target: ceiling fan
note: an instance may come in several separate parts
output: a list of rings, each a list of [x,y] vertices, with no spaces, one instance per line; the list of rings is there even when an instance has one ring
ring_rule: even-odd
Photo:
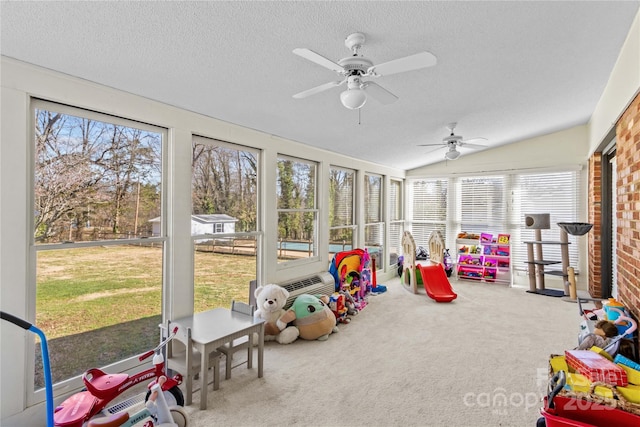
[[[459,158],[461,154],[457,149],[457,147],[465,147],[473,149],[486,148],[486,146],[473,143],[470,141],[486,141],[486,138],[473,138],[465,141],[461,136],[454,134],[454,130],[457,124],[456,122],[448,123],[447,127],[450,131],[450,135],[443,138],[442,143],[426,144],[419,144],[419,146],[440,146],[443,148],[448,148],[448,150],[445,154],[445,159],[450,160],[455,160]]]
[[[358,54],[365,41],[365,35],[361,33],[354,33],[345,38],[345,46],[352,51],[352,56],[341,59],[336,63],[306,48],[295,48],[293,53],[335,72],[344,78],[340,80],[332,81],[293,95],[297,99],[304,98],[347,83],[347,89],[340,94],[341,103],[348,109],[358,109],[362,107],[370,96],[383,104],[389,104],[395,102],[398,97],[374,82],[363,78],[374,78],[434,66],[438,59],[432,54],[424,51],[416,54],[376,65],[369,59]]]

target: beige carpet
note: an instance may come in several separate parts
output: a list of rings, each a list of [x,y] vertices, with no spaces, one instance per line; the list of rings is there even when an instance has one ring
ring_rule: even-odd
[[[266,342],[264,378],[258,379],[256,364],[250,371],[243,364],[234,369],[231,380],[222,380],[220,390],[209,393],[207,410],[199,411],[199,394],[195,392],[193,405],[186,407],[192,427],[227,426],[534,426],[539,414],[540,401],[546,390],[548,356],[576,346],[579,320],[577,304],[560,299],[526,293],[524,288],[509,288],[504,285],[460,281],[452,283],[459,297],[451,303],[437,303],[427,297],[423,290],[417,296],[405,290],[397,278],[386,283],[389,292],[369,298],[369,305],[347,325],[340,325],[340,332],[332,335],[325,342],[299,340],[289,345]],[[237,362],[247,355],[239,354]]]

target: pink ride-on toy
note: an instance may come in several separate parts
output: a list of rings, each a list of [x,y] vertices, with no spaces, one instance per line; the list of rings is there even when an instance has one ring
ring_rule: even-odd
[[[86,389],[69,397],[56,408],[54,414],[54,424],[58,427],[81,427],[95,416],[103,411],[110,402],[127,390],[136,385],[149,380],[153,380],[148,385],[147,399],[151,393],[151,389],[161,377],[167,378],[161,387],[168,406],[184,406],[184,396],[178,386],[182,382],[182,375],[177,374],[172,377],[168,377],[165,371],[165,362],[162,350],[170,340],[175,336],[175,330],[155,348],[139,356],[138,360],[142,361],[153,355],[153,366],[140,372],[130,375],[122,373],[118,374],[109,374],[97,368],[92,368],[85,372],[82,378]]]
[[[144,409],[132,414],[125,411],[117,413],[108,417],[98,418],[94,418],[88,422],[87,427],[132,427],[138,425],[142,427],[188,427],[188,417],[184,409],[178,406],[169,407],[166,402],[164,395],[161,391],[161,386],[166,382],[167,378],[163,376],[151,387],[151,393]],[[138,424],[142,422],[143,420],[145,424]]]

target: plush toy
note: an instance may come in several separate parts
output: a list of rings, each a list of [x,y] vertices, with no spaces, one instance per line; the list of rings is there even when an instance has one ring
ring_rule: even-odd
[[[345,304],[345,296],[337,292],[332,294],[329,298],[329,307],[337,319],[337,323],[349,323],[350,319],[348,316],[348,310]]]
[[[345,305],[347,309],[347,314],[351,316],[356,316],[359,312],[359,311],[356,306],[356,303],[354,299],[348,291],[341,290],[339,293],[345,297]]]
[[[323,341],[328,339],[329,334],[340,331],[336,325],[336,318],[334,314],[328,306],[329,296],[323,296],[319,297],[308,294],[301,294],[296,299],[290,309],[280,319],[287,323],[292,321],[299,331],[299,337],[308,340],[318,340]]]
[[[371,278],[371,257],[366,247],[363,254],[361,258],[360,275],[361,284],[360,297],[364,298],[371,292],[373,285]]]
[[[284,307],[289,296],[289,292],[281,286],[273,284],[257,287],[254,293],[256,300],[257,309],[254,313],[254,318],[265,320],[265,341],[276,341],[281,344],[288,344],[293,342],[299,337],[299,331],[297,327],[293,326],[287,326],[288,321],[282,321],[281,318],[286,312]],[[257,343],[257,338],[253,340]]]

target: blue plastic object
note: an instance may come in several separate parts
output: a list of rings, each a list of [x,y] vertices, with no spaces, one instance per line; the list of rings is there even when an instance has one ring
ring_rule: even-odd
[[[372,288],[371,292],[374,293],[383,293],[387,291],[387,287],[385,285],[377,284],[376,286]]]
[[[54,427],[53,410],[53,391],[51,373],[49,361],[48,345],[44,332],[35,326],[24,320],[2,311],[0,311],[0,318],[10,322],[26,330],[28,330],[36,334],[40,337],[41,349],[45,382],[46,404],[47,412],[46,416],[47,420],[47,427]]]
[[[617,354],[614,359],[614,363],[619,364],[621,364],[633,369],[640,371],[640,364],[637,363],[632,360],[625,357],[620,354]]]

